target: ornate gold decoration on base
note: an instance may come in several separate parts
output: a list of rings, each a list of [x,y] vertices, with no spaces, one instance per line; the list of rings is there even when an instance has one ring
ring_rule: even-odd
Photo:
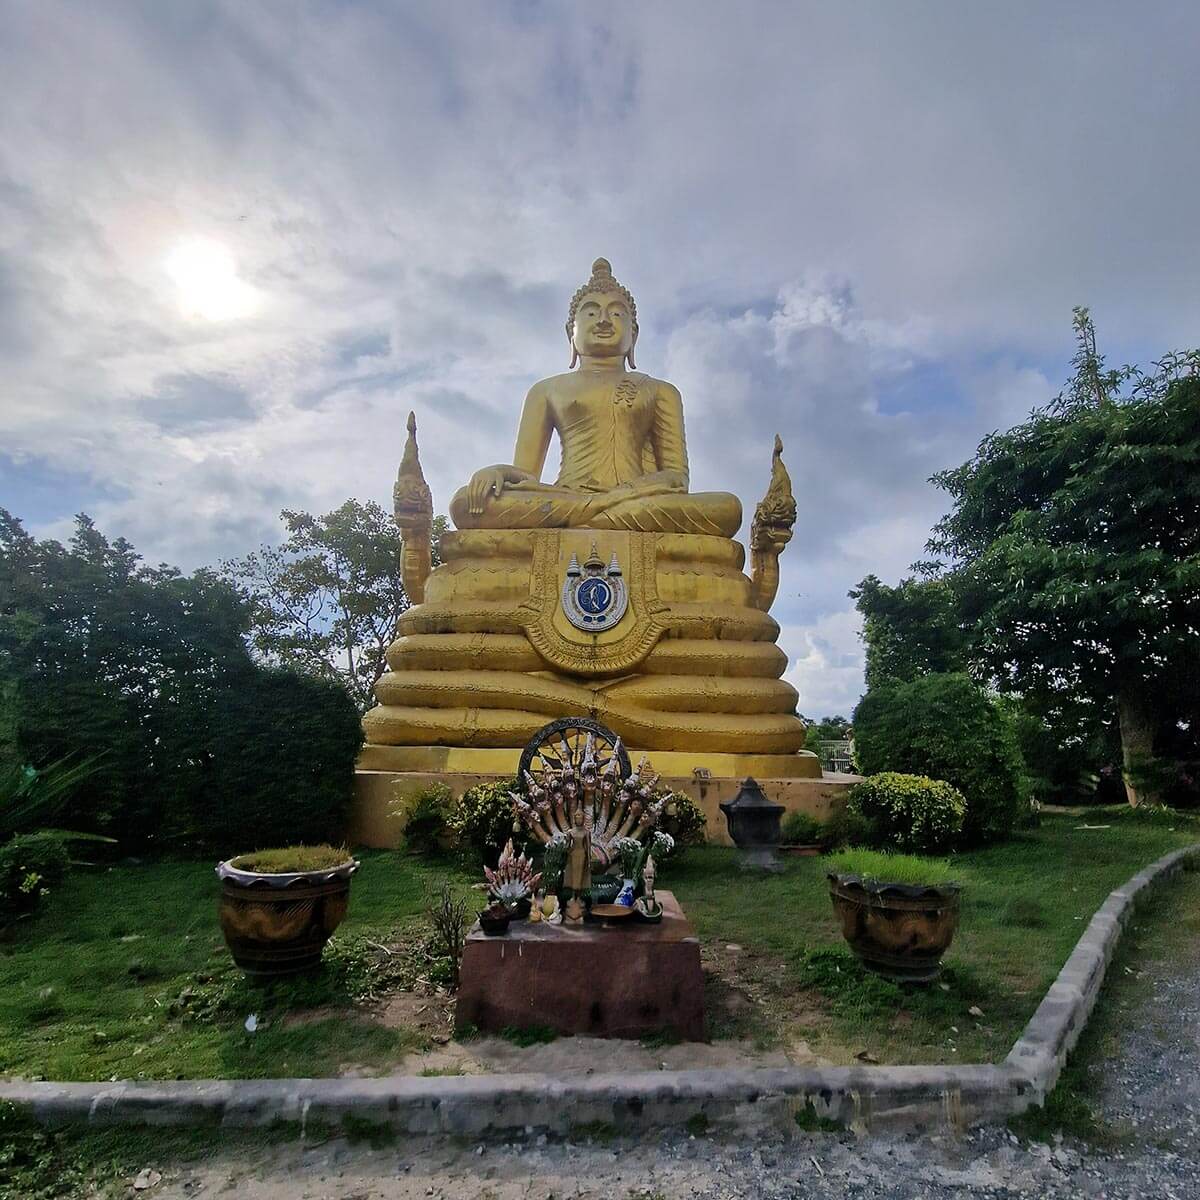
[[[629,615],[617,633],[617,622],[605,630],[587,631],[574,624],[563,610],[558,582],[578,553],[572,548],[566,565],[562,558],[577,541],[566,531],[542,530],[529,531],[534,544],[529,597],[519,608],[515,617],[544,663],[565,673],[585,676],[625,674],[637,667],[652,649],[665,629],[657,617],[667,609],[658,599],[654,535],[610,534],[600,542],[606,553],[618,558],[617,544],[629,547],[623,555],[630,565],[622,584]],[[599,543],[592,539],[593,553]]]

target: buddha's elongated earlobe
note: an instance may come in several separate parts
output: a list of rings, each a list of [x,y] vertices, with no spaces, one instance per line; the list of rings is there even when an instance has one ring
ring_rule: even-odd
[[[626,355],[626,360],[630,370],[636,370],[636,365],[634,357],[634,352],[636,344],[637,336],[635,332],[628,351]]]
[[[578,352],[572,339],[571,345],[572,347],[572,354],[569,369],[574,369],[578,363],[579,359]]]

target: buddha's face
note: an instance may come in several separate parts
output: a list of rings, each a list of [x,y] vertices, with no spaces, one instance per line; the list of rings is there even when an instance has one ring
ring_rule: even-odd
[[[581,357],[606,358],[614,357],[623,359],[630,353],[634,338],[632,316],[625,300],[617,294],[587,293],[576,308],[572,336],[573,347]]]

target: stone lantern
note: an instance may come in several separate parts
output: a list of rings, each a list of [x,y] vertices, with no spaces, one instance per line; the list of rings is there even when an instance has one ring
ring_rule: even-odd
[[[770,801],[754,778],[750,776],[744,780],[737,797],[719,805],[726,818],[730,835],[735,844],[742,852],[743,866],[769,870],[779,870],[776,851],[781,841],[781,817],[785,809],[783,805]]]

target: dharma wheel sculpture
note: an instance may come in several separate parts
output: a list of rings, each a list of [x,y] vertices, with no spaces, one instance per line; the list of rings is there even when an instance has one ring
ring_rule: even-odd
[[[622,839],[640,839],[655,829],[663,813],[664,801],[654,791],[660,777],[652,771],[644,755],[634,771],[619,737],[595,720],[567,718],[547,725],[525,746],[518,777],[525,794],[510,793],[517,818],[542,846],[568,836],[580,808],[591,834],[592,859],[601,874],[617,863]]]

